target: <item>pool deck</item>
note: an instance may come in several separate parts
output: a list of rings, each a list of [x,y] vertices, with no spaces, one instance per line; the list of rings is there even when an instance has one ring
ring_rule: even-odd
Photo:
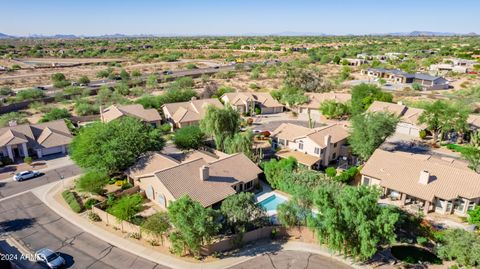
[[[260,181],[260,183],[262,187],[262,192],[256,194],[255,197],[257,202],[261,202],[270,197],[274,195],[283,199],[287,201],[290,200],[290,196],[282,192],[276,190],[272,190],[270,186],[264,182]],[[271,210],[266,212],[268,216],[272,216],[276,215],[276,210]]]

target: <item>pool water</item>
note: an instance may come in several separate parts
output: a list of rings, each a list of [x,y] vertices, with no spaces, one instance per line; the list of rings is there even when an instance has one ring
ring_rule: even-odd
[[[267,211],[276,211],[279,204],[286,202],[286,200],[278,196],[274,195],[271,196],[260,202],[258,203]]]

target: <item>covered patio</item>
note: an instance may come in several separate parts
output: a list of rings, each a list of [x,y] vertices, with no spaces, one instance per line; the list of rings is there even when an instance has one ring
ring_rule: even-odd
[[[309,169],[313,169],[317,170],[319,168],[321,159],[320,157],[316,157],[305,153],[288,149],[282,149],[275,153],[276,157],[283,158],[287,158],[292,157],[296,159],[298,163],[299,163],[309,168]]]

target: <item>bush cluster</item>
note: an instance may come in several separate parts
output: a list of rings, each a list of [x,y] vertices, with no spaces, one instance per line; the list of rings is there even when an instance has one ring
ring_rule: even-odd
[[[83,207],[77,199],[74,194],[74,193],[68,190],[66,190],[62,192],[62,196],[66,202],[75,213],[79,213],[83,211]]]

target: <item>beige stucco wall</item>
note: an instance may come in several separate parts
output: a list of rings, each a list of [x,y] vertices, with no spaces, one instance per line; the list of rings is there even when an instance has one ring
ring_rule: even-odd
[[[159,205],[164,208],[168,207],[169,203],[173,201],[175,201],[175,199],[172,194],[168,191],[158,178],[157,179],[155,176],[145,177],[137,179],[139,180],[134,180],[134,185],[137,185],[143,190],[147,193],[148,186],[152,186],[153,190],[153,197],[152,201],[156,202]],[[167,205],[163,205],[159,203],[158,199],[159,195],[163,195],[165,199]]]

